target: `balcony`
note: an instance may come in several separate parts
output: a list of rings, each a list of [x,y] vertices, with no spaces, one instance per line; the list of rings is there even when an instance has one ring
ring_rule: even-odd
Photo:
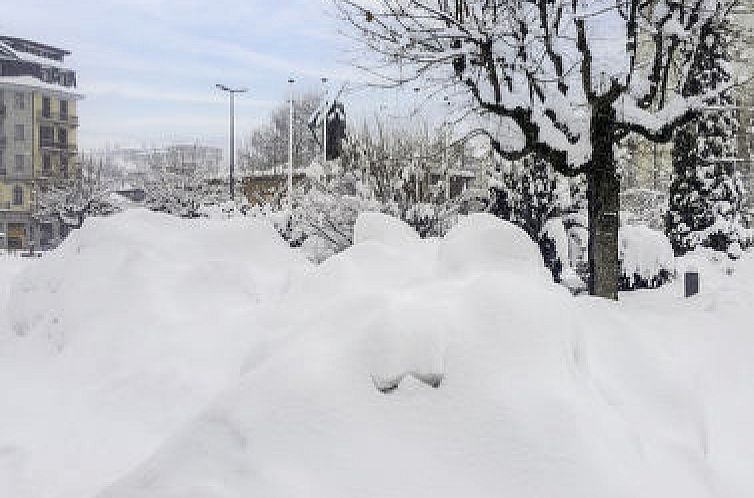
[[[77,152],[77,148],[75,144],[62,143],[56,141],[42,138],[40,141],[40,148],[42,149],[56,151],[66,152],[71,154],[75,154]]]
[[[4,170],[0,170],[0,177],[3,177],[3,179],[11,181],[18,181],[29,180],[33,179],[32,171],[22,171]]]
[[[79,122],[78,117],[74,115],[40,111],[37,111],[37,117],[36,115],[38,121],[51,122],[57,124],[66,124],[73,127],[79,127]]]

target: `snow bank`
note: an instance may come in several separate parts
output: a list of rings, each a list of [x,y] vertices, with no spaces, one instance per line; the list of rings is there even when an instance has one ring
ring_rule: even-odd
[[[354,244],[362,243],[370,241],[375,241],[387,244],[398,245],[417,241],[419,236],[414,229],[405,223],[398,219],[384,214],[373,212],[359,214],[354,227]]]
[[[291,251],[272,228],[261,223],[243,220],[216,221],[186,220],[141,210],[130,210],[110,218],[90,218],[55,251],[18,273],[10,290],[9,327],[0,326],[0,460],[0,495],[18,498],[90,496],[152,453],[176,428],[188,422],[237,375],[262,316],[260,305],[271,301],[284,292],[294,274],[310,266]]]
[[[459,274],[500,270],[518,272],[551,280],[544,266],[539,248],[523,230],[515,225],[492,215],[478,213],[461,218],[459,222],[446,236],[440,246],[440,262],[448,271]]]
[[[156,268],[143,262],[151,256],[176,272],[142,277],[147,296],[135,302],[148,313],[135,324],[112,318],[110,299],[99,298],[89,311],[59,311],[69,333],[60,352],[36,347],[45,340],[44,318],[35,322],[28,311],[21,314],[30,324],[24,338],[2,337],[0,372],[25,380],[20,386],[1,377],[0,417],[0,494],[23,498],[96,496],[100,498],[277,497],[592,497],[747,497],[754,488],[754,431],[749,420],[754,407],[753,323],[754,257],[747,252],[726,271],[707,259],[704,264],[715,277],[694,300],[680,299],[678,281],[651,293],[631,293],[620,303],[571,296],[565,288],[537,275],[542,268],[538,248],[511,226],[484,216],[467,217],[444,239],[420,240],[390,219],[363,231],[363,240],[314,268],[302,265],[264,226],[228,224],[221,228],[178,220],[198,247],[182,252],[168,220],[136,213],[134,222],[165,235],[136,250],[122,230],[103,226],[88,244],[64,246],[68,251],[50,274],[82,271],[88,261],[99,272],[115,271],[96,265],[91,243],[115,253],[114,267]],[[177,264],[197,267],[217,249],[224,246],[223,257],[255,286],[227,277],[216,281],[205,275],[179,288]],[[209,308],[199,312],[197,298],[174,296],[206,281]],[[127,288],[96,285],[99,293],[134,298]],[[244,291],[267,302],[263,308],[240,305]],[[35,275],[35,293],[46,297],[50,283]],[[94,355],[102,359],[101,368],[92,367]],[[58,288],[72,285],[66,276]]]
[[[240,379],[225,394],[132,473],[97,496],[101,498],[291,496],[436,497],[557,496],[666,497],[747,496],[753,482],[744,469],[754,464],[754,432],[746,426],[743,406],[754,408],[751,361],[740,349],[732,358],[728,351],[735,344],[751,348],[754,338],[742,332],[715,327],[721,317],[690,307],[666,293],[658,294],[668,311],[660,313],[588,298],[572,299],[564,288],[532,277],[520,267],[535,267],[536,247],[503,242],[516,232],[483,217],[471,217],[444,240],[392,245],[370,239],[334,256],[295,285],[280,306],[292,314],[285,330],[286,338],[261,356],[252,354]],[[479,264],[445,266],[445,251],[478,259]],[[740,308],[732,323],[746,323],[753,315],[749,308]],[[730,437],[728,425],[733,423],[743,441]],[[498,243],[499,252],[487,251],[488,243]],[[743,399],[726,390],[730,384]]]

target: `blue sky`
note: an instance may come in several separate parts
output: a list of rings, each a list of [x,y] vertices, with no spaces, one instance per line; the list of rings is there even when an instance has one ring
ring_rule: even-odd
[[[325,75],[333,80],[353,79],[356,75],[342,51],[345,41],[337,32],[338,23],[327,13],[329,0],[98,0],[23,0],[4,7],[0,21],[0,32],[34,39],[71,50],[69,65],[78,71],[79,90],[87,96],[79,107],[81,149],[114,145],[155,145],[168,142],[200,140],[219,145],[226,143],[228,131],[227,98],[213,87],[216,82],[248,87],[250,92],[237,101],[237,129],[241,132],[266,119],[270,109],[286,98],[288,77],[295,76],[299,91],[321,88],[320,78]]]

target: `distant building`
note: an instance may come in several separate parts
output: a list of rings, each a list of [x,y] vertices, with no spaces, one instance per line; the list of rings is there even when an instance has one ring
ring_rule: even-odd
[[[222,148],[196,144],[175,144],[162,149],[163,161],[169,172],[179,175],[192,175],[199,172],[212,176],[216,175],[219,169],[223,159],[223,152]]]
[[[216,176],[221,169],[223,158],[223,148],[193,143],[195,144],[175,144],[162,147],[144,148],[118,148],[104,153],[104,160],[120,171],[136,171],[153,175],[170,174],[181,176],[191,176],[195,174],[200,174],[204,176]]]
[[[64,235],[66,230],[59,219],[36,217],[39,191],[51,185],[72,185],[80,175],[77,160],[77,132],[78,128],[77,101],[83,97],[76,92],[76,73],[64,65],[64,60],[71,52],[34,41],[0,35],[0,233],[4,234],[0,242],[0,248],[24,249],[30,246],[41,248],[52,245]]]

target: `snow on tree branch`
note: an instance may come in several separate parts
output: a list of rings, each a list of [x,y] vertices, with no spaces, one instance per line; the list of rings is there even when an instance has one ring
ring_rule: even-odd
[[[340,16],[354,28],[358,38],[377,58],[369,69],[386,80],[399,83],[414,81],[428,85],[461,89],[462,105],[472,109],[470,128],[487,130],[494,147],[507,158],[517,157],[533,152],[544,155],[561,172],[576,174],[592,161],[594,115],[615,112],[613,131],[618,134],[633,132],[655,141],[668,141],[674,129],[688,121],[713,97],[688,94],[685,83],[704,31],[715,28],[737,2],[732,0],[597,1],[536,0],[513,2],[486,0],[459,0],[454,2],[429,0],[334,0]],[[518,133],[500,134],[512,122]],[[524,140],[508,140],[513,134]]]

